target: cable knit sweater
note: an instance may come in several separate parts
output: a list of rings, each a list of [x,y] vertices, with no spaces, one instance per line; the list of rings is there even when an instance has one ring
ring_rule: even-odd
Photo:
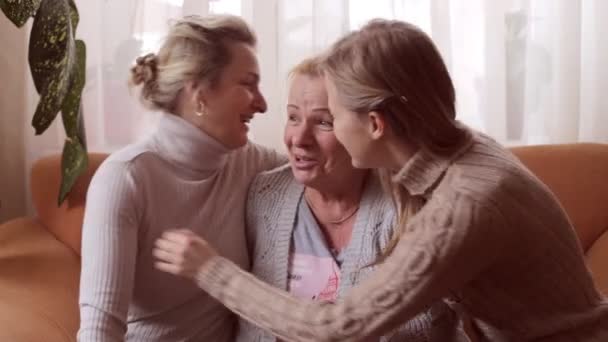
[[[549,190],[509,152],[488,137],[472,132],[469,142],[450,156],[440,156],[421,150],[407,162],[394,178],[414,196],[426,196],[428,200],[421,210],[409,221],[404,234],[390,258],[338,303],[330,304],[299,300],[260,281],[223,257],[214,257],[202,268],[197,277],[197,284],[232,310],[283,339],[293,341],[358,341],[382,334],[417,314],[424,307],[438,298],[451,294],[462,312],[471,316],[482,341],[608,342],[608,302],[598,292],[584,263],[583,254],[575,233],[563,210]]]
[[[252,273],[261,280],[280,289],[287,290],[288,261],[298,206],[305,188],[294,179],[290,166],[287,165],[278,169],[261,173],[255,179],[250,187],[247,206],[247,231],[248,243],[252,261]],[[341,269],[341,281],[337,297],[342,298],[353,286],[369,276],[375,267],[367,267],[374,263],[385,248],[392,236],[395,212],[390,198],[384,194],[379,180],[375,173],[371,173],[366,182],[353,228],[351,241],[343,253],[344,259]],[[432,341],[443,342],[448,341],[459,333],[455,315],[443,301],[437,301],[432,307],[399,327],[397,331],[382,338],[381,341],[406,341],[413,342]],[[237,341],[241,342],[275,341],[275,337],[241,319]]]
[[[97,171],[88,190],[82,241],[82,268],[80,290],[80,306],[81,322],[78,341],[232,341],[236,319],[229,311],[190,282],[169,275],[155,269],[152,251],[156,239],[167,229],[188,227],[210,241],[229,259],[243,268],[249,265],[244,226],[245,199],[250,182],[258,172],[275,167],[287,161],[273,152],[252,144],[232,152],[179,117],[166,114],[161,120],[158,130],[150,139],[112,154]]]

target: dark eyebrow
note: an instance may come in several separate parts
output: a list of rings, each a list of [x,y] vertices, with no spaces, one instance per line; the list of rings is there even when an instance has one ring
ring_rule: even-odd
[[[299,107],[293,104],[288,104],[287,107],[290,108],[297,109],[295,110],[299,109]]]

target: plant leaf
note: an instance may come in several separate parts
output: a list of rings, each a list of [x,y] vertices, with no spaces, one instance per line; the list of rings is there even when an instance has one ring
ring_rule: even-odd
[[[72,28],[75,37],[75,35],[76,29],[79,23],[79,13],[76,5],[73,0],[69,0],[70,13]]]
[[[83,109],[82,100],[81,102],[78,117],[78,139],[79,137],[81,143],[85,150],[86,151],[88,151],[87,145],[86,132],[83,114]]]
[[[79,124],[80,118],[81,96],[85,83],[86,61],[86,48],[85,43],[81,40],[77,40],[75,43],[75,62],[71,66],[68,91],[65,97],[62,107],[62,119],[66,134],[69,138],[78,137],[82,143],[84,140],[84,135]]]
[[[75,61],[75,46],[71,24],[70,8],[67,0],[43,0],[35,17],[30,38],[29,57],[29,62],[35,86],[41,97],[32,122],[37,134],[43,133],[53,121],[61,107],[68,91],[70,71]]]
[[[38,135],[42,134],[51,124],[57,115],[60,109],[64,98],[67,93],[67,87],[68,81],[67,76],[67,72],[63,71],[57,75],[54,75],[50,81],[43,90],[32,121],[32,125],[35,129],[35,134]]]
[[[12,22],[18,27],[22,27],[27,21],[30,17],[34,16],[40,5],[41,0],[0,0],[0,8],[4,13],[8,19]]]
[[[40,93],[46,80],[59,69],[67,67],[61,62],[66,62],[65,55],[72,55],[73,33],[71,25],[70,7],[67,0],[43,0],[35,17],[30,36],[29,49],[29,53],[28,57],[33,78],[37,91]]]
[[[65,142],[62,155],[62,180],[58,200],[58,206],[61,205],[69,193],[79,177],[87,169],[88,163],[88,157],[86,151],[80,142],[78,138],[71,138],[67,137]]]

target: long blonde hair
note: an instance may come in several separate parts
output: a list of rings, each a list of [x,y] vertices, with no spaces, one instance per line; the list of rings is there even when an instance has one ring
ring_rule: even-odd
[[[153,53],[137,58],[136,63],[132,68],[129,83],[131,87],[141,85],[140,100],[147,107],[153,110],[160,110],[170,113],[174,112],[177,96],[188,81],[206,82],[211,86],[215,85],[225,67],[230,63],[231,57],[229,47],[230,43],[241,42],[252,46],[256,46],[256,37],[245,21],[238,17],[229,15],[210,15],[205,17],[197,16],[188,16],[175,22],[171,27],[158,53]]]
[[[325,55],[322,64],[323,70],[334,83],[341,101],[347,109],[355,113],[364,114],[374,111],[381,113],[394,133],[405,142],[440,155],[449,153],[460,146],[466,138],[466,132],[456,122],[455,90],[447,69],[437,49],[432,41],[425,33],[415,26],[401,21],[376,19],[371,21],[358,31],[351,32],[335,43]],[[405,188],[391,181],[391,171],[381,171],[382,182],[394,199],[398,212],[398,220],[393,238],[389,243],[381,260],[391,253],[405,230],[407,222],[422,206],[424,202],[423,198],[411,196]]]

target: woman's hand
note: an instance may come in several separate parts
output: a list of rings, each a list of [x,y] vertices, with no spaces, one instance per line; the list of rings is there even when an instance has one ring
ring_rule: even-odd
[[[165,232],[160,238],[156,240],[153,255],[158,259],[155,263],[155,267],[162,271],[189,278],[194,278],[208,260],[217,255],[214,249],[203,239],[191,231],[186,229],[179,229]]]

